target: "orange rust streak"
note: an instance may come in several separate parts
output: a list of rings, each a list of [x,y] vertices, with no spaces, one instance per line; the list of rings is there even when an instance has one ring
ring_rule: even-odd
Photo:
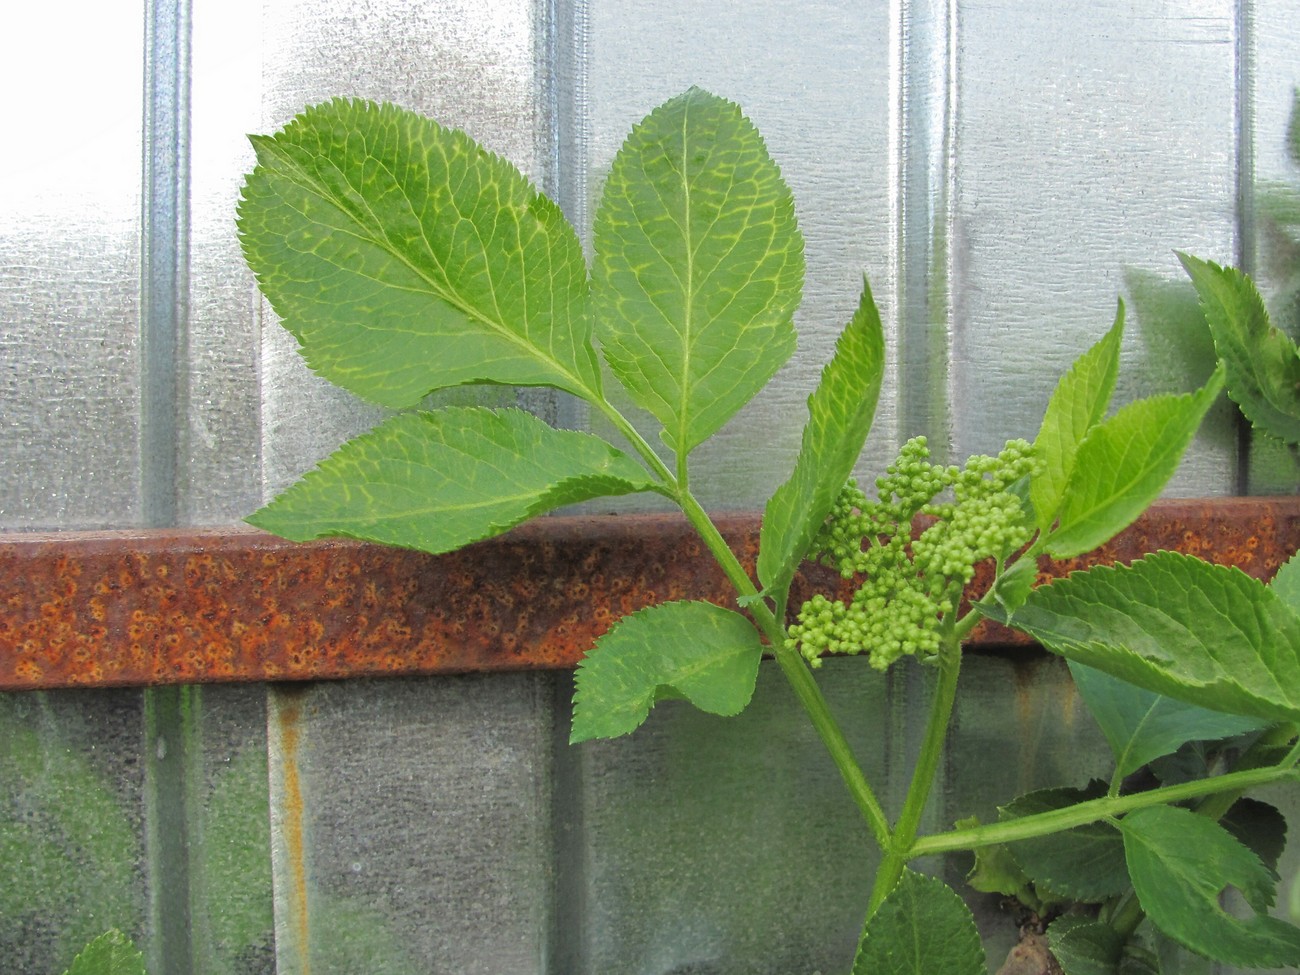
[[[278,716],[282,764],[283,800],[279,806],[283,817],[281,827],[288,860],[292,891],[290,901],[293,914],[292,921],[297,936],[302,975],[310,975],[310,916],[308,906],[304,828],[305,808],[298,765],[298,751],[301,739],[300,709],[296,704],[280,709]]]

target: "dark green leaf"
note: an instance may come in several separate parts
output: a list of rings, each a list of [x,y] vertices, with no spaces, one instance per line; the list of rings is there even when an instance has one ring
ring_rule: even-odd
[[[1216,372],[1208,383],[1194,394],[1154,396],[1128,404],[1113,416],[1093,427],[1079,446],[1055,529],[1047,539],[1046,551],[1059,558],[1073,557],[1097,547],[1126,527],[1153,502],[1176,471],[1203,418],[1223,387],[1222,372]]]
[[[644,722],[654,702],[672,696],[682,696],[702,710],[725,716],[738,714],[751,701],[763,648],[751,621],[737,613],[708,603],[682,601],[645,608],[619,621],[587,654],[576,669],[572,742],[625,735]]]
[[[804,267],[802,240],[795,223],[793,198],[756,129],[734,104],[694,87],[656,109],[635,128],[616,157],[595,218],[592,291],[603,355],[635,401],[662,422],[664,441],[682,456],[717,430],[764,385],[795,349],[792,315],[800,299]]]
[[[146,975],[142,953],[136,950],[130,939],[119,930],[111,929],[88,944],[77,956],[70,967],[66,970],[65,975]]]
[[[1176,752],[1184,743],[1196,740],[1219,740],[1262,728],[1266,721],[1213,711],[1150,691],[1090,667],[1072,661],[1069,665],[1077,687],[1089,710],[1098,722],[1114,753],[1119,776],[1127,776],[1154,759]]]
[[[905,870],[897,885],[866,924],[851,975],[987,975],[985,957],[973,916],[960,897],[940,880]]]
[[[340,99],[307,109],[275,136],[253,138],[259,163],[245,185],[239,208],[239,227],[244,254],[274,310],[299,341],[310,366],[331,381],[375,402],[394,408],[413,406],[432,389],[476,382],[554,386],[590,398],[599,394],[600,374],[590,335],[585,261],[575,233],[556,206],[538,192],[514,166],[482,149],[466,135],[395,106]]]
[[[1080,901],[1099,902],[1124,892],[1129,887],[1121,836],[1113,827],[1102,820],[1091,824],[1052,834],[1007,844],[1010,853],[1039,890],[1045,889]],[[1008,821],[1030,815],[1061,809],[1105,794],[1104,784],[1096,783],[1088,789],[1061,788],[1041,790],[1019,797],[1000,809],[1000,820]]]
[[[1273,903],[1275,879],[1259,858],[1214,821],[1185,809],[1161,806],[1138,810],[1120,821],[1129,868],[1139,900],[1151,921],[1174,940],[1199,954],[1234,965],[1253,967],[1292,967],[1300,965],[1300,928],[1264,914]],[[1221,893],[1231,885],[1256,913],[1244,919],[1228,914],[1221,905]]]
[[[1221,825],[1241,843],[1255,853],[1271,871],[1275,871],[1286,845],[1287,833],[1286,819],[1277,808],[1267,803],[1250,798],[1244,798],[1237,801],[1220,821]]]
[[[645,472],[637,463],[601,439],[581,432],[557,430],[523,411],[460,407],[396,415],[370,432],[347,443],[271,503],[247,519],[250,523],[297,542],[329,535],[351,537],[435,553],[445,552],[504,531],[532,517],[560,506],[602,496],[625,494],[648,488]]]
[[[1077,453],[1086,436],[1104,417],[1116,383],[1124,321],[1124,305],[1120,302],[1113,326],[1104,337],[1078,359],[1060,380],[1049,402],[1035,445],[1043,470],[1032,481],[1031,496],[1039,528],[1045,531],[1053,525],[1066,495],[1066,490],[1073,474]]]
[[[1300,621],[1269,588],[1235,568],[1217,566],[1173,552],[1158,552],[1126,566],[1090,568],[1034,590],[1011,622],[1063,656],[1161,694],[1217,711],[1274,721],[1300,721]]]
[[[1195,285],[1221,361],[1225,364],[1228,392],[1254,426],[1290,443],[1300,443],[1300,351],[1286,334],[1272,325],[1262,299],[1250,278],[1234,268],[1226,268],[1180,253],[1180,259]]]
[[[1047,933],[1052,952],[1065,975],[1116,975],[1123,954],[1124,939],[1109,925],[1077,915],[1065,915],[1054,920],[1049,927]]]
[[[883,327],[866,281],[858,309],[838,340],[835,355],[823,371],[820,384],[808,400],[809,419],[803,433],[801,449],[792,476],[768,501],[763,517],[758,573],[766,590],[783,593],[840,491],[850,476],[871,427],[877,404],[884,364]]]

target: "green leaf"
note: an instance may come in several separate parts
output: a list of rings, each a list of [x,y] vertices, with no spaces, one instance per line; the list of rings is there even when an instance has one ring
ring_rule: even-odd
[[[1056,529],[1048,537],[1045,550],[1059,558],[1073,557],[1103,544],[1139,516],[1157,497],[1177,469],[1204,416],[1215,401],[1223,383],[1222,371],[1217,371],[1208,383],[1196,393],[1183,395],[1160,395],[1133,402],[1093,428],[1078,448]]]
[[[77,956],[64,975],[146,975],[142,953],[136,950],[131,940],[119,930],[111,929],[89,943]]]
[[[1046,933],[1053,953],[1065,975],[1116,975],[1123,953],[1124,939],[1109,925],[1078,915],[1066,915],[1053,920]]]
[[[1237,569],[1217,566],[1175,552],[1158,552],[1126,566],[1097,566],[1035,589],[1010,621],[1057,653],[1147,689],[1212,710],[1276,721],[1300,721],[1300,621],[1269,588]]]
[[[1178,254],[1200,297],[1202,307],[1214,338],[1217,353],[1225,366],[1228,392],[1254,426],[1290,443],[1300,443],[1300,351],[1287,335],[1272,325],[1263,301],[1250,278],[1237,269],[1224,267],[1183,254]]]
[[[1030,495],[1040,530],[1047,531],[1055,521],[1073,473],[1078,450],[1087,435],[1105,416],[1117,379],[1124,322],[1124,304],[1120,301],[1113,325],[1103,338],[1079,358],[1060,380],[1049,402],[1034,445],[1044,470],[1032,480]]]
[[[856,313],[839,338],[834,356],[823,371],[819,385],[808,400],[809,417],[792,477],[778,489],[765,506],[757,571],[766,591],[783,594],[845,482],[849,479],[873,422],[884,368],[884,339],[880,318],[866,280]]]
[[[1113,826],[1103,821],[1051,834],[1007,844],[1010,853],[1039,890],[1047,890],[1080,901],[1099,902],[1122,893],[1129,887],[1121,838]],[[1005,822],[1035,814],[1062,809],[1105,794],[1105,786],[1098,783],[1088,789],[1059,788],[1039,790],[1019,797],[999,810],[1001,821]]]
[[[466,135],[391,105],[339,99],[307,109],[275,136],[252,138],[259,163],[246,182],[238,211],[243,253],[275,311],[298,340],[310,366],[333,383],[380,404],[398,409],[414,405],[431,390],[473,382],[554,386],[592,399],[600,394],[600,372],[590,336],[586,266],[576,235],[555,204],[540,194],[514,166],[484,150]]]
[[[1245,967],[1292,967],[1300,965],[1300,929],[1264,913],[1273,903],[1275,878],[1256,856],[1214,821],[1182,808],[1159,806],[1136,811],[1123,819],[1120,825],[1134,888],[1144,911],[1157,928],[1189,949],[1216,960]],[[1230,886],[1237,890],[1256,914],[1244,919],[1227,914],[1220,902],[1222,892]]]
[[[728,716],[740,713],[752,698],[762,649],[758,633],[747,618],[731,610],[700,601],[682,601],[648,607],[622,619],[596,643],[580,663],[576,672],[571,743],[597,738],[611,738],[630,733],[643,723],[655,701],[674,696],[683,697],[705,712]]]
[[[523,411],[461,407],[400,414],[346,444],[247,521],[296,542],[324,536],[344,536],[435,553],[445,552],[500,533],[542,512],[591,498],[635,492],[648,488],[645,472],[636,462],[599,438],[584,433],[557,430]]]
[[[603,355],[635,401],[662,422],[664,441],[682,457],[719,428],[768,381],[795,349],[792,315],[800,299],[804,267],[801,236],[795,223],[793,198],[756,129],[734,104],[694,87],[656,109],[634,129],[616,157],[595,218],[592,291]]]
[[[1221,825],[1240,842],[1256,854],[1269,870],[1276,871],[1286,845],[1287,825],[1285,817],[1274,805],[1248,797],[1237,801],[1220,821]]]
[[[1282,602],[1296,614],[1300,616],[1300,553],[1297,553],[1279,568],[1269,586]]]
[[[960,897],[940,880],[905,869],[895,889],[885,898],[865,927],[851,975],[987,975],[984,953],[972,914]]]
[[[977,892],[999,894],[1013,899],[1041,914],[1045,906],[1029,878],[1012,855],[1006,844],[989,844],[973,849],[974,863],[966,878],[967,885]],[[960,829],[978,826],[980,822],[976,816],[956,821],[955,826]]]
[[[1020,558],[998,574],[988,592],[973,604],[983,613],[998,619],[1005,619],[1023,604],[1037,582],[1038,568],[1036,559],[1030,558]]]
[[[1077,688],[1102,730],[1115,756],[1118,775],[1127,776],[1156,758],[1176,752],[1186,742],[1198,740],[1218,740],[1262,728],[1267,722],[1210,710],[1159,694],[1079,663],[1071,662],[1069,666]]]

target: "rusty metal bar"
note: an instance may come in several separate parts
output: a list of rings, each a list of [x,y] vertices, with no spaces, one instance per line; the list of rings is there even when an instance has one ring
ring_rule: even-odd
[[[0,535],[0,690],[272,680],[300,680],[571,667],[616,618],[651,603],[698,597],[729,605],[733,596],[726,581],[682,519],[669,516],[547,518],[455,553],[434,557],[345,539],[297,545],[250,529]],[[1126,562],[1157,549],[1176,549],[1267,578],[1300,546],[1300,498],[1162,501],[1106,547],[1084,558],[1040,566],[1044,579],[1088,564]],[[719,518],[720,528],[744,561],[752,567],[760,527],[756,515]],[[796,583],[795,605],[816,587],[836,588],[838,580],[811,566]],[[1013,635],[990,627],[975,632],[974,645],[1013,642]]]

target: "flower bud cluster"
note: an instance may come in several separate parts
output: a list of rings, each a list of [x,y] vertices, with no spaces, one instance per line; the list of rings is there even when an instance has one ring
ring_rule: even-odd
[[[818,594],[805,603],[787,635],[787,647],[798,648],[815,667],[824,653],[867,654],[872,666],[883,670],[904,654],[927,659],[940,652],[942,620],[955,609],[965,585],[974,577],[974,566],[987,558],[1003,559],[1030,540],[1034,527],[1019,489],[1035,469],[1033,446],[1022,440],[1010,441],[996,457],[974,456],[963,468],[931,464],[926,439],[918,436],[903,445],[897,458],[876,481],[878,500],[871,502],[852,480],[843,488],[813,545],[813,554],[848,578],[863,580],[847,604]],[[919,513],[936,519],[913,541],[912,522]]]

